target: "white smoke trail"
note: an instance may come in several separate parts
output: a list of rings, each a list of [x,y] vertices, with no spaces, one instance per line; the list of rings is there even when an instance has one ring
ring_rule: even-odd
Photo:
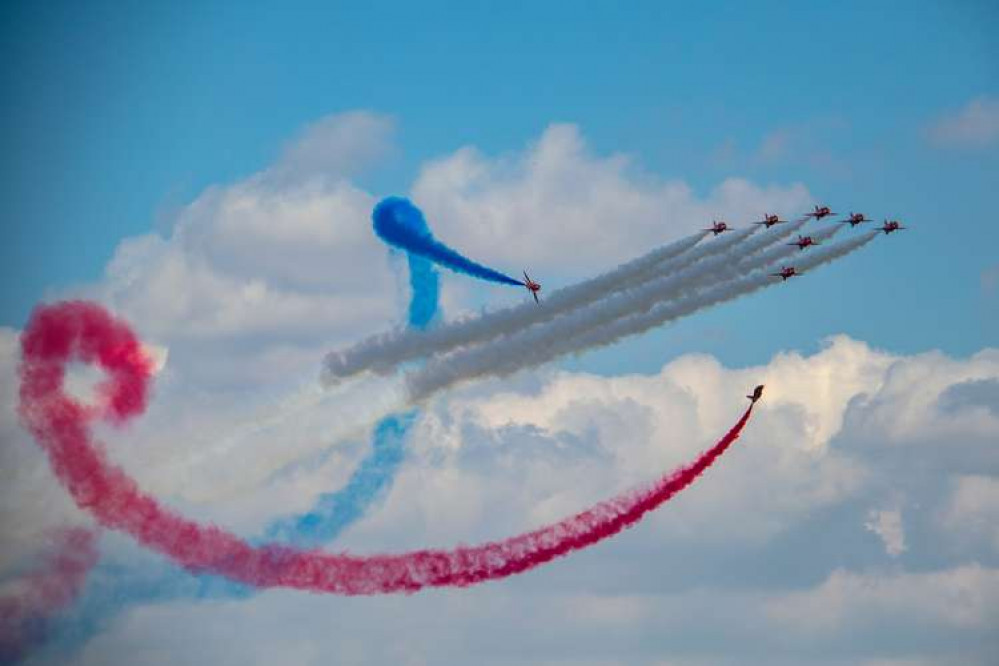
[[[752,227],[737,231],[714,242],[693,248],[708,232],[701,232],[654,250],[607,273],[562,289],[546,297],[541,308],[530,302],[443,325],[428,331],[399,330],[369,338],[346,350],[328,354],[324,362],[324,379],[328,384],[364,371],[389,372],[401,362],[450,351],[458,347],[483,342],[554,318],[562,314],[597,301],[618,290],[639,284],[664,272],[678,271],[700,260],[724,253],[746,241],[758,228]],[[786,234],[801,226],[802,222],[782,233]],[[775,238],[767,236],[766,244],[773,242]]]
[[[247,492],[263,483],[277,471],[296,461],[329,448],[336,442],[362,435],[381,417],[404,408],[408,403],[406,392],[400,378],[370,378],[345,383],[334,390],[325,389],[312,380],[278,403],[265,409],[252,409],[237,431],[220,440],[205,443],[201,446],[184,446],[184,456],[177,456],[144,473],[143,484],[153,492],[172,496],[192,504],[210,503]]]
[[[661,302],[646,310],[627,316],[609,317],[600,325],[574,329],[573,315],[564,316],[546,325],[531,328],[517,335],[506,336],[491,343],[461,351],[429,362],[419,370],[408,374],[406,380],[410,398],[415,401],[423,400],[457,383],[487,376],[499,377],[552,360],[560,356],[610,344],[624,337],[640,333],[700,310],[778,283],[767,273],[773,266],[764,263],[747,275],[729,280],[679,299]],[[802,270],[810,270],[843,256],[863,246],[877,236],[875,231],[812,253],[797,262]]]
[[[567,312],[542,324],[520,328],[510,332],[496,342],[513,340],[515,344],[533,345],[548,335],[578,336],[590,329],[604,325],[609,321],[645,311],[657,303],[677,298],[687,291],[701,289],[708,285],[727,281],[760,267],[769,265],[775,260],[798,251],[796,247],[784,243],[763,252],[766,247],[777,243],[795,230],[793,226],[789,229],[767,234],[737,245],[726,254],[699,260],[679,271],[672,270],[673,264],[663,264],[661,274],[651,279],[646,279],[637,286],[607,295],[601,300]],[[444,357],[444,364],[453,357]]]

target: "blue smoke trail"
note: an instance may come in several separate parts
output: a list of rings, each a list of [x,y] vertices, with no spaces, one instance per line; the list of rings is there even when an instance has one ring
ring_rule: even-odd
[[[522,282],[471,260],[434,238],[425,221],[422,212],[407,199],[399,197],[388,197],[377,204],[372,215],[374,229],[377,235],[387,243],[413,254],[419,255],[449,269],[488,281],[510,285],[523,286]]]
[[[102,630],[116,616],[132,605],[189,598],[240,599],[254,595],[258,590],[214,575],[194,574],[165,561],[152,571],[134,571],[125,567],[100,564],[90,573],[84,592],[73,608],[53,620],[52,634],[55,639],[49,650],[70,651],[79,647]],[[258,542],[278,540],[298,547],[314,547],[333,540],[358,519],[385,493],[393,481],[404,456],[404,446],[408,431],[419,415],[416,409],[404,413],[389,415],[377,423],[373,431],[371,451],[360,463],[344,487],[337,491],[321,495],[311,509],[299,515],[278,519],[266,528]],[[411,294],[407,317],[408,327],[423,330],[434,322],[439,310],[439,273],[428,259],[409,253],[408,258]],[[421,215],[414,224],[422,224],[426,233],[430,233]]]

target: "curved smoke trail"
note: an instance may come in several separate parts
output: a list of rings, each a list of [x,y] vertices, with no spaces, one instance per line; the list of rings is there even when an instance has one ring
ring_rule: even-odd
[[[139,489],[134,480],[106,460],[104,452],[91,441],[90,422],[99,414],[118,424],[143,412],[148,394],[149,365],[133,332],[94,303],[68,302],[35,309],[21,339],[22,360],[19,414],[49,458],[54,473],[80,508],[89,512],[104,526],[125,532],[150,549],[166,555],[190,570],[214,573],[257,587],[282,587],[350,595],[413,591],[429,586],[463,586],[516,574],[607,538],[632,525],[692,483],[737,439],[752,413],[752,404],[724,438],[689,464],[661,477],[648,488],[627,492],[558,523],[502,541],[451,550],[424,550],[394,555],[357,556],[304,551],[273,544],[254,546],[216,526],[199,524],[169,510]],[[99,364],[110,376],[100,389],[101,412],[81,405],[63,391],[64,368],[73,360]]]
[[[92,571],[89,582],[75,607],[53,618],[60,649],[67,650],[76,647],[100,631],[111,619],[132,605],[184,598],[247,598],[255,592],[254,588],[218,576],[207,574],[194,575],[189,571],[163,563],[152,570],[123,574],[118,567],[99,565]],[[320,495],[310,509],[300,514],[277,519],[266,527],[260,541],[277,541],[297,547],[308,548],[334,541],[349,526],[361,518],[372,503],[386,492],[401,465],[406,437],[418,414],[415,409],[407,412],[384,417],[373,428],[370,453],[363,458],[344,486],[338,490]],[[434,321],[439,311],[439,275],[433,264],[425,258],[410,254],[408,260],[410,295],[406,325],[413,330],[423,330]]]
[[[421,211],[407,199],[399,197],[389,197],[378,203],[372,214],[374,230],[379,237],[387,243],[410,253],[421,256],[439,265],[460,273],[495,283],[518,286],[523,286],[522,282],[471,260],[436,239],[427,226]]]

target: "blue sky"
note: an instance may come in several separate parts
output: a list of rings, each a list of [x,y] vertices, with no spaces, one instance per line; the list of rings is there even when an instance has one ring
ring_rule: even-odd
[[[996,150],[946,150],[929,144],[925,131],[942,116],[998,89],[997,9],[990,3],[899,3],[794,6],[782,4],[652,3],[597,3],[570,13],[557,3],[429,3],[299,4],[293,12],[263,2],[237,12],[229,4],[177,3],[152,9],[138,3],[36,6],[8,4],[3,10],[3,191],[5,227],[0,323],[19,326],[46,290],[97,279],[119,239],[168,225],[172,213],[210,184],[229,182],[263,167],[301,126],[331,112],[360,108],[391,114],[398,123],[399,151],[360,181],[378,194],[405,192],[422,162],[470,143],[492,154],[519,148],[553,120],[578,123],[596,152],[630,152],[645,170],[705,189],[731,174],[774,183],[804,182],[815,196],[839,208],[903,217],[914,230],[779,294],[769,293],[690,325],[742,331],[747,340],[734,355],[729,344],[707,349],[737,363],[762,360],[775,347],[798,346],[840,330],[903,352],[938,347],[961,354],[978,348],[997,331],[984,323],[980,273],[996,261],[992,192],[999,170]],[[682,346],[682,331],[654,342]],[[758,157],[769,136],[775,149],[766,159]]]

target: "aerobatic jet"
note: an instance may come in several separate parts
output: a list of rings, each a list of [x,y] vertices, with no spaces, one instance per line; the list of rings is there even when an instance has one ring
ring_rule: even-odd
[[[712,232],[716,236],[721,233],[730,230],[730,228],[725,221],[713,221],[712,227],[708,228],[702,230]]]
[[[763,225],[768,229],[774,225],[781,223],[785,223],[788,221],[779,219],[779,216],[775,214],[766,214],[763,216],[763,220],[753,222],[753,224],[759,225]]]
[[[541,289],[541,285],[531,280],[525,270],[524,275],[525,280],[523,284],[525,287],[531,294],[536,302],[536,303],[540,304],[539,300],[538,293]]]
[[[828,206],[821,206],[816,205],[813,212],[806,213],[805,217],[807,218],[810,217],[819,220],[827,216],[835,215]]]
[[[852,213],[851,211],[849,218],[845,222],[849,224],[852,228],[862,223],[870,222],[874,221],[865,217],[864,213]]]
[[[888,221],[890,220],[885,219],[883,226],[878,228],[879,230],[884,232],[885,235],[889,234],[895,231],[904,229],[907,227],[902,226],[900,222],[896,220]]]
[[[770,274],[771,276],[776,277],[780,277],[784,281],[792,277],[800,276],[801,274],[797,272],[793,265],[789,267],[784,267],[777,273]]]
[[[799,234],[797,242],[789,243],[787,245],[796,246],[801,250],[811,246],[818,245],[819,243],[813,240],[812,236],[800,236]]]
[[[745,396],[754,404],[761,398],[763,393],[764,385],[757,385],[752,394]]]

